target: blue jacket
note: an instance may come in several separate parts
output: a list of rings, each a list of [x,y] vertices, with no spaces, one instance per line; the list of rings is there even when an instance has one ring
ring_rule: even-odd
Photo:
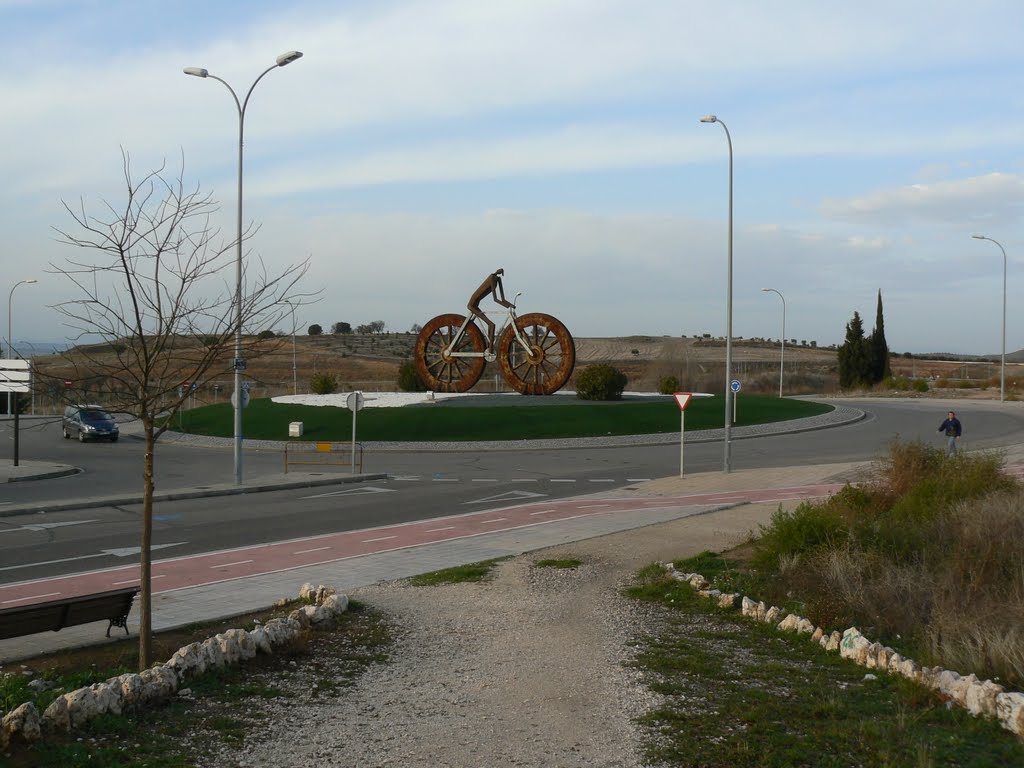
[[[951,419],[948,418],[943,421],[938,430],[939,432],[943,432],[948,436],[960,437],[962,433],[962,429],[961,424],[958,418],[954,417]]]

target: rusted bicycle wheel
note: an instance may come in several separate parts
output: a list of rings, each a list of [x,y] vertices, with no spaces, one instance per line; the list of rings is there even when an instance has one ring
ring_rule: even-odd
[[[505,329],[498,343],[497,353],[504,377],[517,392],[529,395],[549,395],[559,390],[568,380],[575,365],[575,346],[573,338],[565,326],[554,317],[540,313],[531,313],[518,318],[516,324],[529,345],[525,350],[516,337],[511,326]]]
[[[482,375],[485,365],[483,354],[485,344],[483,336],[478,327],[470,322],[452,353],[474,353],[480,356],[460,357],[448,353],[448,347],[465,320],[465,316],[454,314],[446,314],[435,317],[424,326],[417,337],[415,352],[415,364],[420,377],[426,386],[437,392],[465,392],[474,386]]]

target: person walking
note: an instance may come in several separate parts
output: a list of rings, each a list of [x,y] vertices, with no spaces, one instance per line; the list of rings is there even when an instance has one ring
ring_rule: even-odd
[[[946,456],[955,456],[958,452],[958,441],[962,433],[962,426],[954,411],[950,410],[947,415],[947,418],[943,421],[938,430],[939,433],[944,433],[947,438],[947,445]]]

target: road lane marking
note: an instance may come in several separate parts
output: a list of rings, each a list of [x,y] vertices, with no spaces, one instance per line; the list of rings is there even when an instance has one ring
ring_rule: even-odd
[[[360,543],[371,543],[380,541],[384,541],[392,539],[397,538],[397,535],[393,535],[389,536],[381,537],[364,540]]]
[[[493,519],[480,521],[481,524],[491,524],[496,523],[503,522],[508,520],[508,518],[496,518],[498,519]]]
[[[387,488],[366,485],[353,488],[349,488],[337,491],[302,497],[300,499],[311,499],[340,496],[345,495],[364,495],[397,492]]]
[[[0,533],[13,532],[22,530],[35,531],[41,531],[64,527],[97,522],[97,520],[84,520],[80,521],[59,522],[51,523],[38,523],[30,524],[14,528],[8,528],[0,529]]]
[[[499,481],[496,479],[485,479],[475,478],[471,480],[471,482],[490,483],[495,483]]]
[[[134,579],[119,581],[112,582],[112,584],[116,586],[137,583],[141,583],[141,578],[134,578]],[[150,580],[165,578],[165,575],[152,575]]]
[[[296,555],[306,554],[308,553],[326,550],[332,548],[329,546],[322,547],[314,548],[294,552],[293,554]]]
[[[573,483],[578,482],[574,479],[551,479],[550,482],[553,483]]]
[[[522,500],[525,499],[544,497],[546,494],[539,493],[522,490],[513,490],[501,494],[462,503],[464,504],[474,504]]]
[[[423,532],[429,533],[434,532],[438,532],[447,530],[451,530],[455,529],[455,526],[446,526],[442,527],[429,529],[427,529]]]
[[[641,482],[649,482],[651,478],[626,478],[626,482],[630,483]]]
[[[535,516],[548,514],[557,511],[554,509],[547,509],[545,510],[537,511],[529,513],[530,516]]]
[[[432,482],[459,482],[459,478],[432,478]]]
[[[221,564],[210,566],[210,569],[225,568],[246,564],[254,562],[254,559],[249,559],[245,560],[229,563]]]
[[[3,605],[31,600],[35,600],[60,595],[60,592],[51,592],[53,593],[48,593],[12,599],[0,602]]]
[[[591,479],[587,482],[596,483],[613,483],[616,481],[613,479]]]
[[[610,504],[597,504],[593,505],[587,505],[579,506],[578,509],[594,509],[607,508],[611,506]]]

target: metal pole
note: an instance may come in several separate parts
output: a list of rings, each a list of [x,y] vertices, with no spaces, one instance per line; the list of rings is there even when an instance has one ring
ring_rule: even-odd
[[[731,389],[732,371],[732,331],[733,263],[733,148],[730,133],[725,123],[714,115],[708,115],[700,119],[705,123],[717,123],[721,125],[727,137],[729,156],[728,240],[726,344],[724,451],[723,471],[728,474],[731,470],[731,442],[732,402],[733,394]]]
[[[296,335],[295,316],[294,312],[295,308],[293,303],[289,302],[292,311],[293,337],[293,394],[297,396],[297,376],[296,353]]]
[[[770,288],[763,288],[762,292],[773,292],[781,297],[783,310],[782,315],[782,332],[780,358],[780,373],[779,394],[780,400],[783,396],[784,355],[786,328],[786,302],[782,293],[776,289]]]
[[[225,80],[210,74],[207,69],[190,67],[183,69],[185,74],[205,78],[209,77],[222,83],[230,92],[238,109],[239,125],[238,155],[236,253],[235,330],[235,345],[233,365],[235,398],[233,406],[234,418],[234,476],[236,485],[242,485],[242,383],[243,355],[242,323],[243,319],[242,294],[243,182],[244,121],[247,104],[256,86],[263,77],[272,70],[286,65],[301,57],[303,53],[296,51],[291,51],[277,57],[275,64],[265,70],[258,76],[249,89],[244,100],[240,102],[234,90]]]
[[[8,332],[7,339],[10,359],[15,359],[15,352],[13,344],[12,319],[12,309],[13,295],[16,288],[23,284],[33,284],[38,281],[34,278],[28,278],[14,284],[9,293],[8,310]],[[12,392],[7,392],[7,413],[9,417],[13,412],[12,405],[16,400]]]
[[[1005,402],[1005,360],[1006,338],[1006,316],[1007,294],[1007,256],[1004,248],[999,242],[989,237],[981,235],[972,235],[973,239],[987,240],[996,244],[1002,253],[1004,263],[1003,276],[1003,295],[1002,318],[1002,334],[1000,388],[1000,402]]]
[[[680,452],[680,477],[683,477],[684,473],[684,454],[685,432],[685,410],[681,410]]]

